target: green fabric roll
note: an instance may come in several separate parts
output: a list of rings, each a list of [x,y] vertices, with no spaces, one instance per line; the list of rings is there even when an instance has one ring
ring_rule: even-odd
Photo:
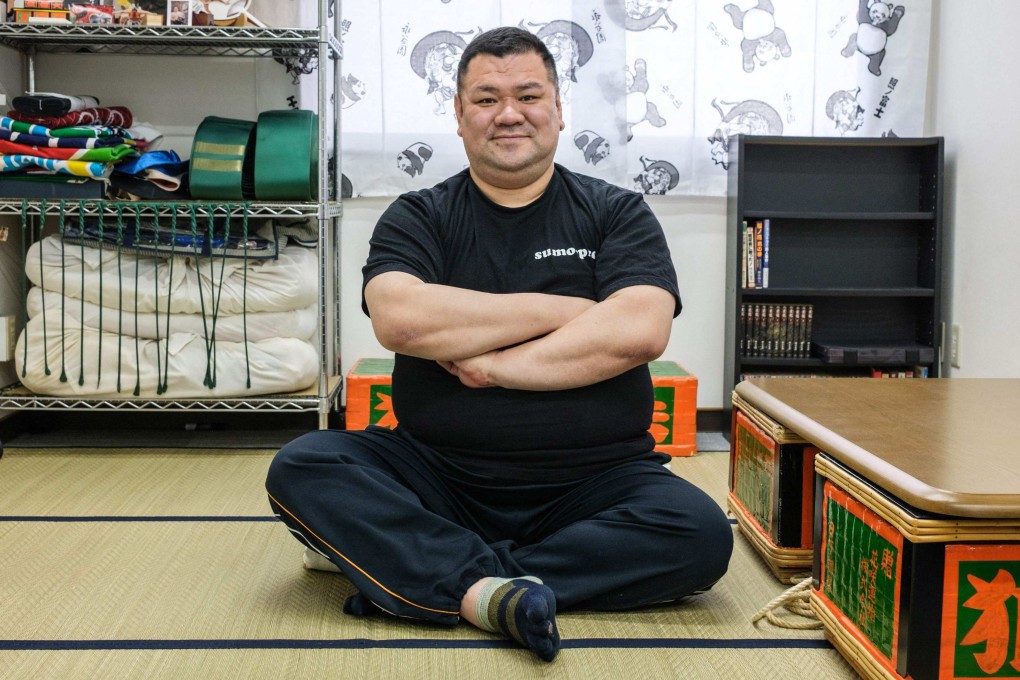
[[[255,160],[255,196],[257,200],[311,201],[316,199],[318,192],[318,120],[316,113],[305,110],[280,110],[263,112],[259,115],[256,127]]]
[[[246,155],[251,153],[250,147],[254,132],[255,123],[248,121],[209,116],[204,119],[197,129],[193,143],[190,160],[190,191],[193,199],[242,200],[246,198],[242,189],[243,169]]]

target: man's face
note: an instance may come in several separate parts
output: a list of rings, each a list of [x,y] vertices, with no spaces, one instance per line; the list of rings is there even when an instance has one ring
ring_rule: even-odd
[[[463,138],[465,149],[473,172],[485,181],[503,188],[513,188],[526,185],[538,178],[550,167],[557,145],[559,133],[564,126],[558,93],[540,56],[530,53],[497,57],[485,54],[478,55],[470,61],[455,101],[459,135]]]

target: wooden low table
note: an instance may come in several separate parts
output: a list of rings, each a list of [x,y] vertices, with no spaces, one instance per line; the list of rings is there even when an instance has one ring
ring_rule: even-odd
[[[772,378],[747,380],[736,387],[734,399],[820,451],[814,456],[812,573],[814,581],[810,604],[825,626],[827,637],[865,678],[1020,678],[1020,449],[1012,430],[1020,418],[1020,380],[952,379],[905,380]]]

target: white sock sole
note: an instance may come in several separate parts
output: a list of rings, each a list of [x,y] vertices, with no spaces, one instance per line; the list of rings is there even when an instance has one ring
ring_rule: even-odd
[[[305,569],[340,573],[340,569],[330,561],[319,553],[306,546],[303,557],[303,565]]]

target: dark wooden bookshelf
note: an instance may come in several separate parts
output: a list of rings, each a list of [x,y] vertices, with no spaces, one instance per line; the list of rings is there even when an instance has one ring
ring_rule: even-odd
[[[729,408],[729,395],[743,375],[871,376],[871,368],[896,369],[895,363],[832,363],[813,353],[798,358],[778,356],[746,356],[740,348],[743,335],[742,304],[812,305],[811,341],[824,345],[868,349],[931,348],[932,360],[922,362],[930,378],[940,375],[943,331],[941,304],[944,143],[942,138],[858,138],[786,137],[738,135],[731,145],[731,162],[728,171],[724,408]],[[769,219],[768,287],[744,287],[742,224]],[[902,364],[902,370],[912,370],[917,364]]]

